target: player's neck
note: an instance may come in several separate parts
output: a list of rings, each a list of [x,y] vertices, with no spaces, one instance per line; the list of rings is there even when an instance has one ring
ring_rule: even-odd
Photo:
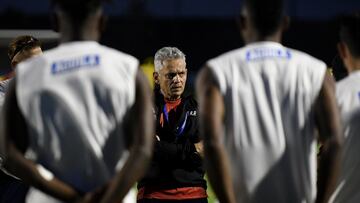
[[[81,32],[71,32],[61,33],[61,43],[69,42],[74,41],[98,41],[98,35],[94,32],[88,31],[85,31]]]
[[[90,23],[85,23],[81,26],[72,25],[71,23],[63,24],[63,30],[60,30],[61,36],[60,42],[62,43],[74,41],[98,41],[100,37],[100,35],[99,31],[96,27],[96,26]]]
[[[354,59],[353,63],[353,67],[355,67],[350,71],[352,72],[359,71],[360,69],[360,58],[358,59]]]
[[[78,35],[62,35],[60,42],[63,43],[67,42],[82,41],[98,41],[98,38],[94,36],[90,36],[89,33],[88,33],[81,35],[82,34]]]
[[[281,43],[282,34],[281,32],[277,32],[273,34],[268,36],[261,36],[257,34],[252,35],[252,38],[246,41],[247,44],[257,42],[265,41],[269,41],[274,42]]]

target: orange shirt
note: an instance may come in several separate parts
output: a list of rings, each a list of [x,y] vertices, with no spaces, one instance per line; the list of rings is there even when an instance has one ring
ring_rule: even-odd
[[[165,100],[165,107],[168,114],[171,110],[175,110],[176,112],[176,108],[180,105],[181,101],[181,97],[180,99],[173,101]],[[164,113],[161,113],[160,118],[160,123],[163,128],[164,122]]]

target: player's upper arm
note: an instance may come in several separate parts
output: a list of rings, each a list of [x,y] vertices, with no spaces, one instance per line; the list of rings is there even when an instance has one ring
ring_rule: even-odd
[[[338,109],[337,102],[335,96],[335,84],[333,78],[327,71],[319,94],[315,104],[315,116],[316,122],[319,132],[321,141],[325,141],[331,139],[336,143],[341,144],[343,139],[342,134],[342,126],[340,120],[340,114]]]
[[[132,139],[132,145],[138,145],[142,147],[147,151],[152,149],[152,145],[154,132],[154,123],[152,111],[152,99],[150,87],[145,76],[143,74],[140,69],[139,69],[136,75],[136,85],[135,102],[132,108],[129,113],[128,120],[127,122],[130,128],[130,131],[134,139]]]
[[[209,67],[205,66],[199,73],[197,78],[196,85],[196,89],[199,103],[200,119],[200,129],[201,133],[204,137],[204,143],[211,141],[216,140],[220,137],[214,137],[216,136],[220,136],[223,122],[224,114],[224,104],[222,96],[218,85],[214,77],[214,76]],[[217,133],[210,133],[215,130]]]

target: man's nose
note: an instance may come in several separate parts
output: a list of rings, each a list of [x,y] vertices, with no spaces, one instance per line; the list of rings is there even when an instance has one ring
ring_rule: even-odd
[[[176,82],[180,82],[181,80],[181,78],[179,74],[176,74],[176,76],[174,76],[173,81]]]

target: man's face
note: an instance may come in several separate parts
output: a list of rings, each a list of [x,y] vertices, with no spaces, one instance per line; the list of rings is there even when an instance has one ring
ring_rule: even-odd
[[[13,69],[15,68],[17,64],[28,59],[32,57],[37,56],[42,54],[42,49],[39,47],[33,47],[35,48],[23,50],[16,54],[13,58],[11,62],[11,65]]]
[[[174,100],[179,99],[184,91],[185,86],[187,77],[187,73],[186,64],[184,60],[182,59],[169,59],[171,60],[167,60],[163,61],[163,67],[155,78],[156,82],[160,85],[161,90],[165,98],[169,100]]]

